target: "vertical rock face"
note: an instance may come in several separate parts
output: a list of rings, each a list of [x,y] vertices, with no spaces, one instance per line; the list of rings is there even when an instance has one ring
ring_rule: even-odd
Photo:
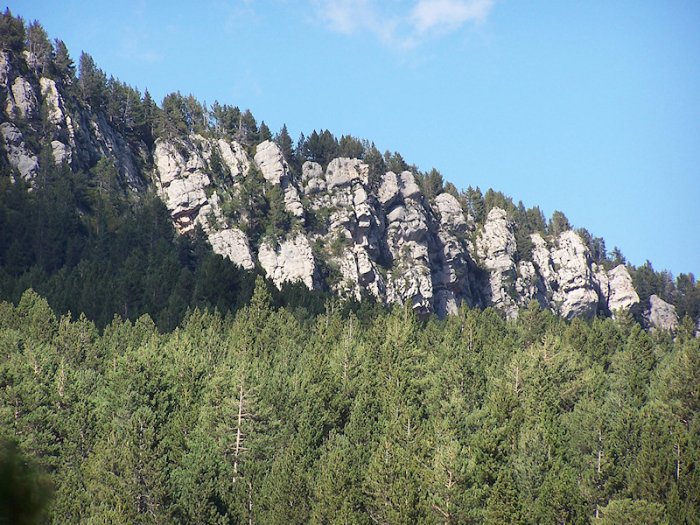
[[[54,163],[59,165],[65,163],[75,170],[87,172],[103,157],[112,159],[122,179],[131,190],[142,191],[147,186],[139,166],[146,163],[149,153],[144,143],[129,142],[124,135],[116,131],[101,112],[96,112],[65,89],[61,81],[39,76],[34,55],[26,52],[19,57],[3,50],[0,54],[0,100],[4,100],[3,115],[0,120],[15,127],[5,127],[3,137],[9,162],[30,184],[39,169],[39,150],[33,151],[26,147],[29,138],[36,139],[37,133],[41,132],[41,143],[50,146]]]
[[[628,310],[640,301],[639,297],[633,286],[632,279],[627,269],[624,265],[619,265],[608,272],[609,292],[607,306],[609,311],[613,313],[619,310]]]
[[[580,316],[590,318],[596,314],[599,298],[595,291],[591,265],[590,253],[577,233],[570,230],[561,233],[557,239],[556,246],[551,253],[551,258],[556,274],[557,288],[553,290],[552,299],[559,314],[568,319]]]
[[[305,235],[298,235],[281,242],[278,246],[274,246],[270,241],[266,240],[261,244],[258,256],[261,266],[279,289],[285,283],[303,282],[307,288],[312,289],[316,288],[315,278],[316,274],[316,266],[312,250],[308,240]]]
[[[532,250],[532,261],[516,261],[516,244],[513,228],[504,210],[495,208],[490,211],[483,229],[477,239],[476,250],[481,264],[488,272],[488,280],[482,288],[482,293],[488,304],[500,309],[509,317],[516,316],[520,307],[524,307],[532,300],[566,318],[581,317],[591,318],[599,313],[607,314],[619,310],[627,310],[639,301],[626,267],[621,265],[608,272],[604,268],[593,263],[588,249],[578,234],[571,230],[563,232],[548,242],[539,233],[531,234]]]
[[[37,115],[37,99],[31,86],[27,80],[20,76],[17,76],[8,91],[5,110],[7,115],[11,118],[15,117],[19,117],[23,119],[30,119]]]
[[[397,192],[387,203],[384,208],[386,229],[385,240],[392,266],[387,285],[387,300],[391,303],[401,303],[408,302],[419,312],[430,312],[433,295],[433,284],[431,279],[429,221],[421,202],[419,201],[420,193],[410,172],[404,172],[398,176],[389,171],[385,176],[381,184],[398,188]]]
[[[287,163],[284,159],[281,151],[277,144],[271,141],[267,140],[257,146],[254,160],[266,181],[274,185],[279,185],[283,191],[285,208],[289,212],[303,223],[304,221],[304,209],[301,203],[298,190],[293,184],[289,175],[289,168]]]
[[[9,164],[17,170],[22,178],[28,181],[32,180],[36,174],[39,166],[37,157],[29,150],[19,129],[10,122],[0,123],[0,133],[2,137]]]
[[[441,316],[456,312],[460,303],[465,302],[470,305],[478,304],[472,292],[472,273],[469,268],[475,266],[469,255],[467,236],[473,229],[466,218],[459,202],[455,197],[447,193],[436,196],[433,207],[433,211],[438,219],[436,265],[436,269],[433,273],[433,286],[435,291],[434,310]]]
[[[649,308],[646,313],[645,317],[648,325],[652,331],[657,330],[673,332],[678,328],[678,317],[674,306],[664,301],[656,295],[651,295],[649,299]]]
[[[196,226],[201,226],[215,252],[224,256],[240,266],[249,270],[254,268],[254,261],[247,237],[241,229],[231,224],[224,216],[216,190],[208,173],[211,169],[210,163],[214,150],[218,152],[229,174],[240,176],[243,164],[247,165],[249,161],[240,145],[223,141],[216,141],[193,135],[185,141],[168,141],[158,140],[155,145],[154,158],[155,169],[154,180],[157,190],[170,212],[173,222],[180,233],[190,233]]]
[[[487,285],[482,288],[482,292],[488,304],[505,312],[508,317],[517,317],[517,305],[515,299],[516,267],[515,263],[516,243],[512,223],[508,220],[506,212],[499,208],[493,208],[489,213],[481,235],[477,239],[476,246],[477,254],[483,267],[490,273]]]

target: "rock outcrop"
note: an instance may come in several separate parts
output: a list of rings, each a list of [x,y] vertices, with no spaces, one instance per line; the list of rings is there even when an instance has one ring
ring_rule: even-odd
[[[228,143],[222,140],[216,141],[193,135],[185,141],[156,141],[154,156],[155,171],[154,180],[158,192],[170,212],[173,222],[180,233],[189,233],[199,226],[203,229],[214,251],[246,269],[250,270],[254,268],[254,260],[248,239],[241,229],[226,219],[222,210],[216,188],[209,175],[212,156],[216,151],[227,169],[231,185],[235,185],[236,181],[245,171],[241,166],[249,162],[241,146],[236,143]],[[223,174],[218,175],[225,178]]]
[[[304,209],[300,199],[298,190],[292,183],[289,174],[289,168],[278,145],[271,141],[267,140],[258,145],[256,149],[255,162],[262,173],[266,181],[274,185],[279,185],[283,192],[285,208],[289,212],[303,223],[304,221]]]
[[[678,318],[675,306],[671,305],[660,298],[656,295],[649,296],[649,307],[645,314],[648,326],[653,331],[658,330],[674,333],[678,326]]]
[[[512,223],[508,220],[506,212],[499,208],[493,208],[488,215],[482,231],[476,241],[476,250],[480,263],[490,273],[487,285],[482,288],[482,292],[488,304],[505,312],[508,317],[517,317],[517,305],[515,300],[516,268],[515,260],[516,244]]]
[[[639,301],[629,273],[623,264],[609,271],[593,262],[589,250],[579,235],[570,229],[547,241],[539,232],[531,235],[532,250],[531,261],[523,260],[516,262],[517,249],[513,226],[504,210],[495,207],[489,213],[483,229],[477,238],[476,252],[482,267],[488,271],[488,277],[482,288],[482,294],[488,304],[500,309],[509,317],[517,316],[518,310],[534,299],[541,305],[568,319],[579,317],[590,318],[599,314],[612,314],[619,310],[628,310]]]
[[[168,208],[174,227],[184,236],[201,228],[214,251],[249,271],[259,265],[278,287],[288,282],[299,282],[311,289],[325,289],[357,300],[369,295],[379,302],[408,304],[420,314],[434,312],[441,316],[456,312],[460,305],[494,307],[511,319],[532,300],[566,318],[611,315],[640,303],[627,269],[622,265],[608,271],[594,262],[586,244],[575,231],[565,231],[554,237],[533,232],[526,251],[516,243],[518,226],[504,209],[492,208],[483,224],[477,225],[456,196],[445,192],[427,198],[413,171],[377,173],[362,159],[343,157],[329,159],[326,166],[308,160],[300,167],[286,159],[275,141],[242,144],[212,130],[211,137],[172,131],[153,141],[147,133],[143,141],[119,130],[119,125],[102,110],[93,108],[67,88],[74,79],[45,76],[32,54],[16,55],[0,50],[0,144],[4,157],[0,165],[12,167],[11,174],[32,184],[47,157],[36,145],[44,144],[55,162],[90,175],[100,159],[108,158],[117,168],[122,186],[139,193],[152,186]],[[648,315],[650,325],[674,330],[672,311],[654,299]]]
[[[31,181],[36,174],[39,166],[37,156],[28,148],[20,131],[13,123],[5,122],[0,125],[0,133],[2,137],[9,164],[17,170],[22,178],[27,181]]]
[[[7,93],[5,112],[9,117],[14,118],[30,119],[36,116],[37,110],[37,99],[29,82],[21,76],[16,76]]]
[[[315,278],[316,272],[316,265],[311,247],[306,236],[300,234],[280,242],[277,247],[269,240],[264,241],[260,247],[258,258],[262,267],[278,288],[285,283],[303,282],[307,288],[312,289],[316,288]]]
[[[61,80],[40,76],[30,62],[35,58],[31,53],[24,53],[21,58],[3,50],[0,54],[0,99],[4,100],[3,115],[0,119],[5,126],[2,133],[9,164],[20,172],[21,176],[31,184],[40,167],[40,152],[27,147],[29,137],[35,138],[36,133],[41,130],[41,142],[49,146],[55,165],[68,164],[72,169],[87,172],[103,157],[113,159],[121,178],[129,188],[135,191],[143,191],[146,186],[141,167],[148,162],[149,152],[144,142],[130,141],[115,129],[103,112],[96,111],[67,91]],[[70,104],[65,103],[68,97]]]
[[[627,269],[624,265],[619,265],[608,272],[608,293],[607,308],[613,314],[619,310],[628,310],[640,301],[639,297],[633,286],[632,279]]]

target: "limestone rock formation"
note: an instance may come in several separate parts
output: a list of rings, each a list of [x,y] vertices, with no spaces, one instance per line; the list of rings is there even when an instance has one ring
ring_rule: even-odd
[[[0,124],[0,133],[3,139],[5,151],[7,152],[8,160],[11,166],[17,169],[21,176],[24,180],[31,181],[37,173],[38,167],[38,160],[36,155],[28,148],[20,131],[15,125],[9,122]]]
[[[649,299],[649,308],[646,313],[645,317],[649,327],[652,331],[657,330],[673,332],[678,328],[678,318],[675,306],[671,305],[660,298],[656,295],[651,295]]]
[[[490,273],[487,285],[482,288],[482,292],[489,304],[505,312],[508,317],[517,317],[517,304],[513,297],[515,293],[516,269],[514,258],[516,251],[516,243],[512,223],[508,220],[506,212],[499,208],[493,208],[488,215],[483,230],[476,243],[476,250],[482,266]]]
[[[590,253],[580,237],[576,232],[569,230],[561,233],[557,239],[556,248],[550,253],[553,266],[556,271],[557,283],[557,289],[553,290],[552,299],[560,315],[568,319],[581,316],[589,318],[595,315],[599,299],[594,289],[591,268]]]
[[[312,250],[307,237],[301,233],[289,239],[285,239],[276,246],[269,240],[262,241],[258,255],[258,259],[267,276],[271,278],[278,288],[287,282],[302,282],[308,289],[315,289],[316,266]]]
[[[49,148],[55,162],[89,174],[102,157],[113,161],[123,186],[138,193],[154,187],[168,209],[177,232],[187,235],[201,227],[214,251],[246,269],[254,269],[257,261],[278,287],[287,282],[301,282],[311,289],[327,289],[345,297],[361,298],[368,295],[385,304],[408,304],[419,313],[454,314],[461,304],[499,309],[510,319],[532,300],[564,317],[607,315],[631,308],[640,301],[626,267],[621,265],[609,271],[594,261],[586,244],[575,231],[566,231],[554,237],[534,232],[530,237],[531,251],[515,245],[518,226],[504,209],[492,208],[483,224],[477,226],[457,198],[449,193],[426,197],[412,171],[376,173],[361,159],[342,157],[330,159],[326,166],[307,160],[296,173],[276,143],[270,140],[245,146],[214,131],[206,137],[192,133],[156,138],[124,133],[115,116],[87,104],[69,88],[70,77],[46,77],[30,53],[19,56],[0,49],[0,135],[4,166],[9,166],[31,184],[43,166],[37,143]],[[654,298],[648,315],[650,326],[674,327],[674,313]],[[260,202],[250,198],[250,171],[259,171],[265,181],[259,189]],[[279,188],[287,215],[280,221],[262,216],[279,199]]]
[[[37,112],[37,99],[31,86],[27,80],[18,75],[14,80],[8,92],[5,111],[9,118],[19,117],[25,119],[29,119],[35,116]]]
[[[189,233],[198,225],[202,227],[215,252],[224,256],[240,266],[249,270],[254,268],[254,260],[248,239],[241,229],[229,223],[224,216],[216,189],[208,173],[213,152],[216,148],[230,174],[240,175],[243,171],[244,152],[238,143],[210,140],[193,134],[187,141],[166,141],[160,140],[156,142],[154,156],[156,189],[168,208],[174,223],[180,233]]]
[[[434,311],[441,316],[456,312],[459,305],[464,302],[470,305],[479,304],[472,293],[471,270],[474,264],[469,255],[467,236],[472,230],[467,220],[459,202],[455,197],[447,193],[437,195],[432,208],[438,220],[436,257],[434,257],[433,286],[435,290]]]
[[[292,215],[303,222],[304,214],[304,209],[301,203],[298,190],[293,184],[289,175],[289,168],[278,145],[270,140],[266,140],[256,147],[255,162],[263,175],[266,181],[274,185],[279,185],[283,191],[284,197],[285,207]]]
[[[628,310],[640,301],[639,297],[633,286],[632,279],[626,267],[622,263],[608,272],[609,292],[607,307],[610,312],[613,313],[619,310]]]

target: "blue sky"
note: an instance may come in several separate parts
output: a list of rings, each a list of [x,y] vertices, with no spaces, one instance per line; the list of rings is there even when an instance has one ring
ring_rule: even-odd
[[[28,21],[38,18],[52,37],[64,39],[76,63],[82,49],[90,53],[105,72],[141,89],[147,88],[157,101],[172,90],[250,109],[275,132],[285,122],[293,136],[324,128],[373,140],[381,150],[397,151],[424,171],[434,167],[461,190],[469,185],[498,189],[529,206],[539,205],[548,217],[556,208],[564,212],[573,224],[605,238],[610,251],[616,244],[635,266],[651,259],[655,268],[700,275],[700,3],[695,0],[624,1],[422,0],[204,0],[197,3],[174,1],[21,0],[5,4]]]

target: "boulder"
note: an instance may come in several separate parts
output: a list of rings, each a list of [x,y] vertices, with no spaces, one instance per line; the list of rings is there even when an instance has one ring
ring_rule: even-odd
[[[287,170],[287,166],[280,149],[274,141],[266,140],[256,146],[256,153],[254,159],[265,180],[275,185],[279,185],[282,179],[286,176]]]
[[[43,77],[40,80],[41,93],[47,108],[48,112],[47,116],[49,121],[56,126],[61,126],[65,125],[65,116],[62,97],[58,91],[55,80]]]
[[[383,206],[388,207],[393,204],[395,200],[400,194],[400,189],[397,175],[393,172],[389,171],[382,178],[381,184],[378,191],[378,197],[379,201]]]
[[[466,232],[468,228],[468,224],[461,206],[458,200],[452,195],[448,193],[442,193],[435,197],[433,208],[439,218],[441,224],[448,230],[454,233],[462,233]]]
[[[215,143],[218,147],[221,158],[229,171],[234,183],[241,177],[247,175],[250,167],[249,159],[242,145],[235,141],[231,141],[220,139]]]
[[[214,252],[228,258],[233,262],[246,270],[253,270],[255,265],[253,259],[247,236],[238,228],[231,227],[214,231],[207,236]]]
[[[311,195],[327,190],[327,186],[324,178],[322,166],[316,162],[306,161],[302,166],[302,183],[304,186],[304,194]]]

